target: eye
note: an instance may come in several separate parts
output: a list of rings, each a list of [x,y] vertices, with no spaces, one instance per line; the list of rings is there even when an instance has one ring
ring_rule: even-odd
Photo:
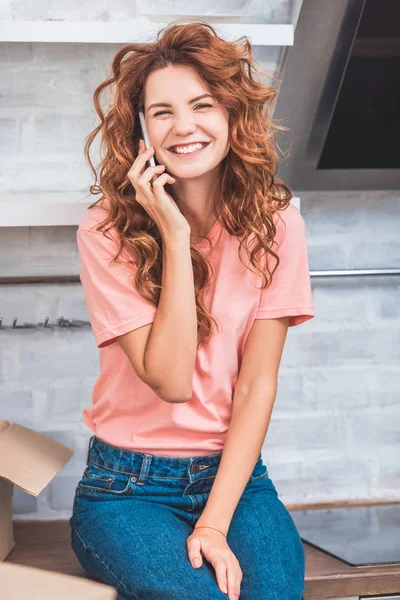
[[[208,104],[199,104],[195,106],[195,108],[200,107],[212,107],[212,105]],[[162,115],[162,114],[170,112],[165,110],[164,111],[160,111],[154,114],[154,116]]]

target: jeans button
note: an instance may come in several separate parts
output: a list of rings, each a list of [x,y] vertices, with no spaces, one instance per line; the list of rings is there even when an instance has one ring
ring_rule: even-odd
[[[198,473],[199,469],[199,465],[196,463],[191,466],[191,472],[194,473]]]

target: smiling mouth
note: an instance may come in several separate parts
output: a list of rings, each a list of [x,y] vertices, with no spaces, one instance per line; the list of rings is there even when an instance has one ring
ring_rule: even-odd
[[[209,142],[201,148],[195,150],[191,152],[176,152],[175,153],[173,149],[169,149],[167,150],[175,156],[182,157],[182,156],[186,157],[190,157],[198,154],[204,150],[209,146],[211,142]]]

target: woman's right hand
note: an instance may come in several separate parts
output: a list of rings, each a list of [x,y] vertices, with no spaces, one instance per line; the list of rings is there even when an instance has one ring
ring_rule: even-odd
[[[165,190],[163,186],[167,183],[173,184],[176,180],[167,173],[162,173],[166,166],[162,165],[145,167],[147,162],[154,153],[153,147],[146,151],[144,141],[140,138],[139,148],[139,152],[128,173],[128,177],[136,191],[136,199],[143,207],[159,228],[160,233],[163,239],[174,240],[180,240],[184,238],[190,239],[190,226],[173,199]],[[153,182],[154,175],[156,177]]]

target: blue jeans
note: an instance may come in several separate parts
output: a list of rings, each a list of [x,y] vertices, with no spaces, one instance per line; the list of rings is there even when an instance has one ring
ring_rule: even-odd
[[[77,486],[70,520],[72,548],[82,567],[89,575],[114,587],[118,591],[118,600],[227,600],[228,596],[219,589],[214,568],[203,556],[203,565],[195,570],[188,559],[186,542],[205,506],[218,469],[222,453],[189,457],[164,456],[138,452],[118,447],[105,442],[94,435],[90,438],[86,468]],[[291,516],[281,501],[260,454],[257,462],[234,512],[227,535],[227,543],[239,562],[243,575],[240,590],[240,600],[303,600],[305,565],[305,556],[301,539]]]

